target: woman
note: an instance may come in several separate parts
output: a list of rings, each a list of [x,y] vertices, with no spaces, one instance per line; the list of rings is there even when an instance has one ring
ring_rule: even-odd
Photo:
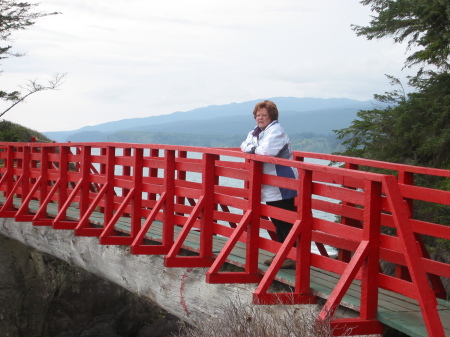
[[[278,110],[274,102],[266,100],[256,104],[253,113],[257,125],[248,135],[246,139],[241,145],[241,151],[248,153],[271,156],[287,159],[293,159],[289,138],[284,130],[280,125],[278,121]],[[263,184],[261,191],[261,200],[268,205],[288,210],[294,211],[295,207],[294,200],[297,195],[296,191]],[[297,179],[298,173],[295,168],[269,163],[263,163],[263,173]],[[284,242],[293,225],[287,222],[272,218],[271,220],[276,228],[277,242]],[[288,259],[283,264],[281,268],[295,268],[295,261]],[[269,266],[273,259],[264,262]]]

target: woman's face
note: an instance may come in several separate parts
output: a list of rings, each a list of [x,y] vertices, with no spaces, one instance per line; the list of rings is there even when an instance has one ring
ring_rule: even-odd
[[[263,130],[268,126],[271,122],[267,108],[262,108],[258,110],[257,111],[255,117],[257,125],[257,126]]]

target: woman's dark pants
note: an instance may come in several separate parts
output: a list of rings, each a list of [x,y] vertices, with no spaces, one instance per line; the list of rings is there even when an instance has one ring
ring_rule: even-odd
[[[293,226],[293,224],[288,222],[283,221],[273,218],[270,219],[276,228],[277,241],[283,243]],[[294,198],[290,199],[282,199],[282,200],[266,202],[267,205],[276,207],[281,208],[286,210],[295,211],[295,207]]]

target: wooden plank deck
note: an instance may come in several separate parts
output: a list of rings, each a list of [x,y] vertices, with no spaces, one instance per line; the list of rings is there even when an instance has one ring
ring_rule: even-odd
[[[378,320],[384,324],[413,337],[424,337],[428,336],[423,320],[420,308],[416,301],[402,295],[385,290],[380,288],[379,295]],[[311,288],[314,295],[324,299],[328,298],[340,278],[339,275],[312,267],[311,272]],[[340,305],[359,312],[360,300],[360,292],[359,281],[354,281]],[[447,336],[450,336],[450,302],[438,299],[438,310]],[[245,264],[245,245],[239,242],[227,258],[228,263],[241,267]],[[191,230],[182,248],[195,252],[199,251],[199,233]],[[155,242],[161,242],[162,224],[155,220],[147,234],[146,239]],[[295,277],[294,270],[279,270],[276,280],[292,287],[295,283]],[[125,235],[130,233],[130,218],[120,218],[115,228]],[[213,253],[219,253],[226,242],[228,238],[215,235],[213,243]],[[264,250],[260,250],[259,261],[259,269],[262,275],[268,267],[262,262],[274,255]],[[93,213],[89,220],[94,224],[101,226],[103,221],[103,215],[99,213]],[[79,212],[74,208],[69,208],[67,216],[76,221],[79,217]],[[49,204],[47,211],[51,217],[56,215],[56,204]],[[32,201],[29,206],[30,210],[37,210],[37,204]],[[15,207],[20,206],[20,200],[16,200]],[[181,227],[176,227],[175,234],[179,233]]]

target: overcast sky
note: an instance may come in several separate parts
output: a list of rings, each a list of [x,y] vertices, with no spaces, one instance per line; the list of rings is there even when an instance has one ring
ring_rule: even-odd
[[[32,28],[14,34],[14,52],[27,52],[25,57],[2,60],[0,80],[2,90],[15,90],[29,80],[37,79],[43,83],[55,73],[68,73],[60,90],[37,93],[7,113],[4,118],[42,132],[72,130],[85,126],[123,119],[164,114],[207,106],[274,97],[289,97],[348,98],[360,100],[373,99],[373,94],[382,93],[391,89],[384,73],[404,79],[415,70],[402,70],[406,56],[406,46],[394,44],[392,40],[370,41],[356,35],[351,29],[351,24],[366,25],[370,20],[371,10],[357,0],[133,0],[41,0],[38,9],[42,11],[58,11],[62,14],[39,19]],[[0,106],[2,112],[6,106],[3,102]]]

